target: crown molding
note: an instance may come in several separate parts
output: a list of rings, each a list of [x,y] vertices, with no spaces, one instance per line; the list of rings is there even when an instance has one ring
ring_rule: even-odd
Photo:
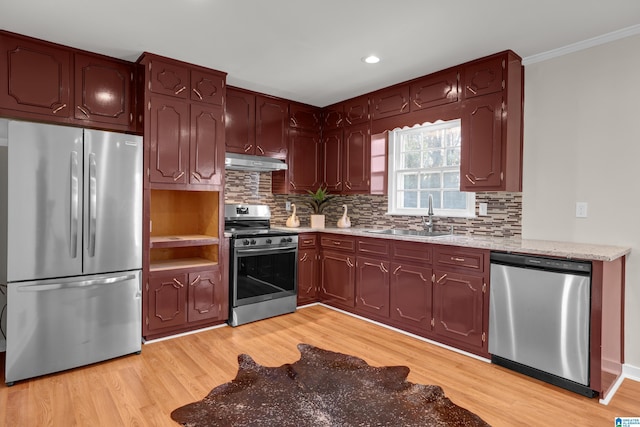
[[[544,61],[579,51],[607,43],[635,35],[640,34],[640,24],[638,24],[602,35],[575,43],[566,46],[523,58],[522,63],[524,66]]]

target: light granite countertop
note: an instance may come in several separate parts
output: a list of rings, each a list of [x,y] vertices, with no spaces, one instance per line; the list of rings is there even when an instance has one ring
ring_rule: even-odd
[[[299,233],[314,232],[340,234],[355,236],[381,238],[393,240],[409,241],[483,249],[497,251],[519,253],[575,259],[602,261],[612,261],[630,253],[631,247],[578,243],[527,239],[484,236],[450,235],[431,237],[411,235],[391,235],[372,233],[373,229],[359,228],[344,228],[330,227],[322,229],[315,229],[306,227],[292,228],[277,226],[271,228],[297,232]]]

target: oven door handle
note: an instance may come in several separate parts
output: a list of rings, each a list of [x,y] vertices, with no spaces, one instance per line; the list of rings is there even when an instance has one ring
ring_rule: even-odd
[[[278,247],[276,248],[254,248],[250,249],[240,248],[235,250],[237,255],[266,253],[264,254],[273,253],[286,253],[291,252],[297,250],[297,247]]]

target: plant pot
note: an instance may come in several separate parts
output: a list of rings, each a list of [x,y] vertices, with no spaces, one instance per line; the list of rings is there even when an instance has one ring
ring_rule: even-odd
[[[311,228],[318,229],[324,229],[325,227],[325,215],[321,215],[313,214],[310,217]]]

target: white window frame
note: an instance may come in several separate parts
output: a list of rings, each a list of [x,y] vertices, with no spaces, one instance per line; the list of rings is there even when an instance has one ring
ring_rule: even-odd
[[[402,132],[414,131],[418,128],[426,127],[433,128],[447,127],[457,122],[458,126],[460,125],[460,119],[445,121],[439,120],[433,123],[425,123],[421,125],[417,125],[411,128],[396,129],[390,132],[388,140],[389,145],[388,180],[388,215],[419,216],[427,216],[427,208],[401,208],[397,207],[398,195],[398,173],[412,170],[419,171],[429,170],[426,168],[406,169],[398,170],[399,143],[397,143],[399,136]],[[434,207],[434,216],[439,217],[448,217],[475,218],[475,193],[471,192],[462,192],[466,195],[467,209],[439,209]]]

